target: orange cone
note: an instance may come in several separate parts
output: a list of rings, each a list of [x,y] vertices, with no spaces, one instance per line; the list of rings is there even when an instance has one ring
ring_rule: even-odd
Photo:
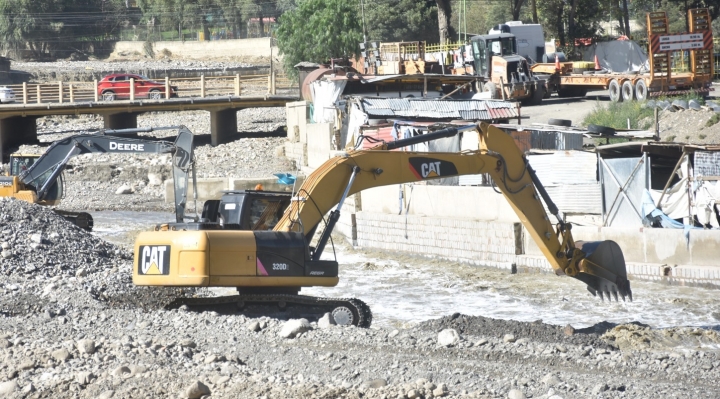
[[[561,68],[559,60],[557,53],[555,55],[555,69],[560,72]]]
[[[595,70],[600,70],[602,69],[599,63],[598,56],[596,55],[595,54],[594,59],[595,67],[594,65]]]

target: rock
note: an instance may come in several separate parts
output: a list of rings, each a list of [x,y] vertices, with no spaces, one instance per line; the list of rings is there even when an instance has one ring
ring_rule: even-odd
[[[476,347],[485,345],[489,342],[487,341],[489,340],[482,338],[473,344],[475,345],[473,346],[477,346]]]
[[[435,397],[441,397],[447,395],[449,391],[445,383],[440,383],[432,392]]]
[[[406,394],[407,398],[410,399],[414,399],[421,398],[422,395],[421,394],[418,390],[414,389],[410,389]]]
[[[161,186],[163,183],[163,177],[161,174],[153,173],[148,173],[147,177],[148,179],[148,185],[153,186]]]
[[[128,194],[132,194],[133,192],[133,188],[127,185],[121,185],[115,192],[115,194],[120,195]]]
[[[230,380],[230,377],[228,376],[222,376],[216,380],[215,384],[217,385],[221,385],[225,383]]]
[[[248,330],[253,332],[257,332],[261,331],[260,323],[257,321],[253,321],[255,322],[250,323],[247,328]]]
[[[365,381],[362,385],[368,388],[376,389],[387,386],[387,382],[385,379],[379,378],[381,379],[376,379]]]
[[[85,371],[81,371],[76,374],[76,376],[75,381],[80,384],[82,385],[86,385],[90,383],[91,381],[95,376],[90,372]]]
[[[603,392],[607,391],[609,389],[608,385],[604,383],[599,383],[601,384],[595,385],[592,389],[592,394],[594,395],[598,395]]]
[[[28,394],[35,391],[35,388],[33,384],[31,383],[23,387],[22,391],[24,394]]]
[[[42,243],[42,238],[41,234],[37,233],[30,235],[30,240],[35,243],[39,244]]]
[[[197,381],[185,389],[185,397],[189,399],[198,399],[205,395],[211,395],[210,388],[201,382]]]
[[[6,382],[0,383],[0,396],[3,397],[8,397],[14,392],[17,390],[18,386],[16,381],[8,381]]]
[[[507,395],[508,399],[525,399],[526,397],[524,393],[521,390],[517,389],[511,389],[508,393]]]
[[[390,338],[393,338],[399,334],[399,330],[396,329],[394,330],[388,334],[389,339]]]
[[[2,250],[7,250],[11,249],[11,245],[7,242],[3,242],[0,244],[0,248],[2,248]]]
[[[132,376],[132,372],[129,367],[125,366],[119,366],[112,371],[112,375],[115,377],[120,378],[127,378]]]
[[[210,355],[206,357],[204,361],[205,364],[210,364],[215,362],[218,361],[218,357],[215,355]]]
[[[4,349],[8,348],[13,345],[12,344],[9,340],[4,338],[0,338],[0,349]]]
[[[503,342],[507,343],[511,343],[516,341],[516,337],[512,334],[505,334],[503,338]]]
[[[567,336],[571,336],[574,334],[575,330],[570,324],[567,324],[563,329],[564,334]]]
[[[113,397],[115,392],[114,390],[107,390],[98,395],[96,399],[109,399]]]
[[[184,339],[180,342],[180,346],[184,348],[196,348],[196,343],[190,339]]]
[[[561,381],[558,377],[551,373],[549,373],[542,378],[541,381],[542,382],[548,386],[554,386],[558,385]]]
[[[95,353],[96,347],[95,348],[95,343],[93,340],[89,339],[84,339],[77,341],[76,347],[77,345],[78,351],[82,354],[91,354]]]
[[[4,259],[8,259],[12,257],[13,256],[13,252],[9,250],[3,250],[0,254]]]
[[[318,328],[324,329],[336,324],[332,314],[328,313],[325,313],[318,321]]]
[[[298,334],[311,330],[311,326],[307,319],[292,319],[287,321],[283,326],[280,331],[279,335],[284,338],[294,338]]]
[[[29,370],[35,368],[35,363],[32,359],[28,358],[26,358],[21,361],[17,367],[17,369],[22,370]]]
[[[64,362],[67,361],[70,357],[70,353],[66,348],[62,348],[52,352],[51,356],[56,360],[60,362]]]
[[[439,345],[447,347],[455,345],[460,341],[460,337],[455,329],[443,329],[438,335],[438,343]]]

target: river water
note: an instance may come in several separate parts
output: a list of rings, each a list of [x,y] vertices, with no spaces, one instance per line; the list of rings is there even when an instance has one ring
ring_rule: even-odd
[[[546,323],[564,326],[569,324],[577,328],[587,327],[605,321],[614,323],[639,322],[655,328],[676,327],[702,327],[720,330],[720,291],[694,287],[671,286],[658,283],[631,281],[634,302],[604,302],[588,293],[583,283],[571,278],[539,273],[511,274],[507,271],[394,253],[360,250],[336,242],[335,251],[340,267],[340,283],[333,288],[317,287],[303,289],[301,294],[334,297],[356,297],[366,302],[373,310],[373,324],[383,326],[402,326],[455,313],[530,322],[541,319]],[[95,224],[94,233],[109,241],[130,246],[137,232],[151,229],[155,224],[174,220],[171,213],[146,212],[103,211],[93,213]],[[332,257],[332,249],[329,244],[323,257]],[[218,289],[220,294],[234,291]]]

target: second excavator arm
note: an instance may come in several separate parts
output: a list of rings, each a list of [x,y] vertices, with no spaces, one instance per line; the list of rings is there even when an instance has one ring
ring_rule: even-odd
[[[556,274],[574,277],[584,282],[591,293],[633,299],[621,249],[614,241],[578,243],[573,241],[570,224],[563,221],[557,210],[512,138],[503,131],[488,124],[461,128],[450,128],[425,135],[381,144],[369,150],[351,151],[329,160],[308,176],[274,230],[304,232],[308,243],[325,214],[349,195],[374,187],[455,176],[488,173],[506,198],[533,239],[542,251]],[[461,132],[478,135],[478,149],[459,153],[405,152],[391,150],[417,143],[455,135]],[[556,224],[551,223],[541,199],[558,219]],[[322,235],[312,259],[318,259],[324,245]],[[339,214],[339,208],[331,213],[328,228],[331,229]]]
[[[99,133],[79,134],[54,142],[36,162],[19,176],[19,180],[26,186],[32,187],[37,196],[37,203],[53,205],[58,202],[60,198],[49,198],[49,189],[56,181],[70,160],[75,156],[88,153],[140,153],[159,154],[168,153],[173,155],[173,176],[175,184],[175,207],[177,223],[183,221],[187,196],[188,177],[193,166],[193,134],[184,126],[171,126],[165,127],[112,130],[105,130]],[[168,141],[145,139],[134,137],[123,137],[123,135],[134,134],[159,130],[174,130],[178,129],[178,135],[174,143]]]

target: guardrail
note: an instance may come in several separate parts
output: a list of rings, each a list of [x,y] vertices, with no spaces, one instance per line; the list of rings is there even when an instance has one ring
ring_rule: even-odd
[[[297,82],[290,79],[283,75],[272,74],[264,75],[242,75],[210,77],[201,76],[194,78],[164,78],[165,89],[164,94],[165,98],[169,98],[171,92],[169,87],[176,87],[178,97],[189,97],[240,96],[245,91],[257,92],[266,90],[267,94],[277,94],[277,89],[298,89]],[[98,92],[98,79],[91,82],[82,82],[62,81],[39,84],[25,83],[5,86],[14,90],[16,102],[24,104],[91,102],[103,101],[102,94]],[[145,97],[136,96],[134,91],[135,83],[131,80],[129,85],[131,101]]]

